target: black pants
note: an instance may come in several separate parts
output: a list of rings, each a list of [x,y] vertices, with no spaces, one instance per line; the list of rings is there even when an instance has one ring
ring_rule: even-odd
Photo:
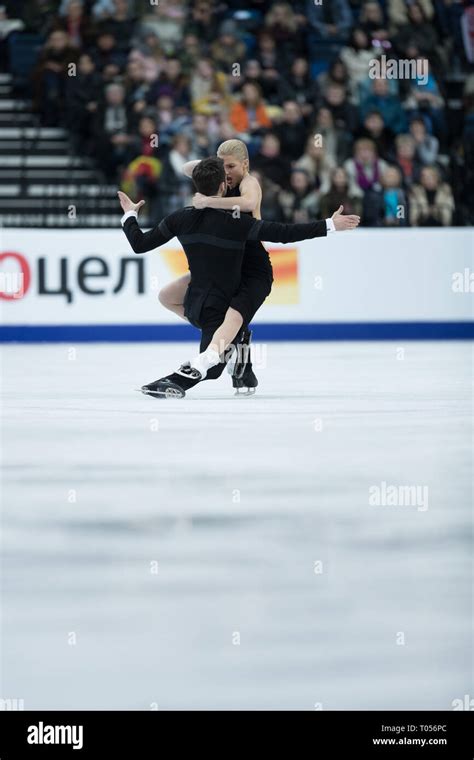
[[[204,352],[210,344],[214,333],[224,320],[227,309],[231,306],[237,310],[243,317],[243,324],[234,337],[233,342],[243,327],[247,327],[253,317],[268,295],[271,289],[271,282],[265,278],[251,277],[243,277],[238,291],[231,301],[218,289],[211,284],[206,287],[197,287],[191,282],[187,289],[184,301],[184,313],[191,323],[201,330],[200,352]],[[230,346],[225,352],[223,360],[208,371],[205,380],[217,379],[222,373],[227,362],[233,353]]]

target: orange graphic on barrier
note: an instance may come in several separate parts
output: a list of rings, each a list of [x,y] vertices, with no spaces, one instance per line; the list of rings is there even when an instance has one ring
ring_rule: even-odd
[[[291,304],[299,303],[298,273],[298,257],[296,248],[289,248],[279,249],[267,248],[272,264],[274,275],[274,282],[271,294],[265,303],[278,305]],[[174,277],[180,277],[188,271],[186,258],[182,249],[166,249],[160,252]]]

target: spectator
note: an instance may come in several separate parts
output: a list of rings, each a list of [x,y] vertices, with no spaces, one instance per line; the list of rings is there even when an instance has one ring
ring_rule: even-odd
[[[192,107],[194,112],[210,115],[216,112],[220,102],[228,107],[230,103],[227,86],[227,76],[222,72],[216,71],[210,58],[202,58],[199,61],[196,69],[191,76],[190,88],[192,103]]]
[[[278,50],[282,52],[285,59],[293,58],[295,54],[300,53],[305,50],[305,39],[302,33],[299,16],[293,10],[289,2],[276,1],[270,8],[265,17],[264,26],[276,43]]]
[[[380,190],[381,186],[381,177],[387,166],[386,162],[378,157],[375,143],[371,140],[364,138],[355,141],[353,157],[347,160],[344,165],[348,175],[350,184],[349,187],[351,194],[362,196],[370,189]]]
[[[186,33],[192,33],[202,42],[209,45],[216,39],[218,31],[218,23],[217,14],[214,13],[213,4],[211,0],[195,0],[191,5],[190,15],[187,19],[185,29]]]
[[[231,20],[227,20],[220,26],[217,40],[211,44],[211,53],[213,60],[220,70],[224,71],[227,75],[231,73],[233,64],[244,59],[246,52],[245,46],[239,36],[237,24]]]
[[[149,5],[149,12],[142,17],[141,25],[154,32],[158,37],[162,46],[166,53],[171,55],[175,53],[181,41],[186,17],[186,9],[184,0],[166,0],[166,2]]]
[[[190,179],[182,173],[182,169],[185,163],[192,159],[191,148],[190,142],[186,136],[182,135],[176,135],[173,139],[171,149],[164,160],[162,177],[161,178],[161,190],[163,198],[164,213],[168,214],[183,207],[191,203],[192,189],[192,185]]]
[[[335,161],[333,157],[328,154],[323,141],[322,147],[319,143],[318,136],[311,135],[306,142],[305,153],[294,163],[294,168],[304,169],[308,173],[311,182],[317,188],[319,192],[326,193],[329,187],[331,170],[335,167]]]
[[[287,100],[283,105],[283,117],[281,122],[275,127],[274,131],[279,138],[282,151],[292,162],[298,159],[302,154],[308,131],[304,123],[302,116],[301,109],[297,102],[293,100]]]
[[[36,66],[33,72],[33,85],[34,89],[33,108],[39,115],[43,126],[54,127],[61,126],[65,120],[65,95],[68,66],[72,63],[77,62],[79,55],[78,49],[70,43],[66,32],[58,29],[50,34],[41,52]]]
[[[281,80],[278,94],[280,103],[286,100],[293,99],[300,105],[303,116],[306,118],[312,113],[314,104],[319,98],[319,87],[317,83],[311,76],[307,59],[301,56],[297,56],[292,62],[290,70],[287,76]],[[265,95],[265,89],[263,91]]]
[[[117,43],[117,49],[128,54],[130,47],[130,41],[133,36],[135,27],[137,23],[136,17],[131,13],[128,0],[114,0],[114,9],[107,20],[102,26],[113,35]]]
[[[454,207],[454,200],[452,191],[448,184],[441,181],[437,167],[424,167],[421,171],[420,184],[415,185],[412,189],[410,197],[411,219],[411,224],[419,226],[447,226],[451,224]]]
[[[116,181],[119,169],[124,167],[128,160],[128,148],[132,140],[129,130],[130,117],[127,111],[125,101],[125,89],[123,85],[118,83],[111,83],[105,89],[105,101],[98,106],[94,127],[94,143],[96,160],[104,173],[106,180],[112,183]]]
[[[361,117],[363,121],[368,113],[375,110],[381,114],[385,124],[396,134],[407,131],[407,118],[398,98],[389,93],[389,88],[387,79],[383,78],[375,78],[372,84],[372,92],[361,100],[360,109]]]
[[[77,73],[76,77],[68,77],[66,88],[66,105],[67,125],[70,130],[73,148],[77,154],[91,155],[92,151],[91,143],[93,136],[93,128],[95,116],[102,93],[102,84],[101,79],[95,68],[95,64],[90,55],[84,53],[79,57]]]
[[[320,57],[329,61],[336,57],[342,47],[348,40],[353,19],[349,3],[345,0],[331,0],[331,2],[323,2],[316,5],[313,0],[307,0],[306,11],[310,28],[308,42],[311,61],[315,61]]]
[[[181,63],[179,59],[175,57],[170,57],[166,61],[155,83],[151,85],[148,91],[147,98],[147,103],[155,103],[157,99],[163,96],[168,96],[173,99],[174,106],[180,108],[189,108],[191,97],[187,77],[183,72]]]
[[[56,19],[51,28],[51,31],[56,30],[60,30],[65,31],[68,35],[70,43],[79,49],[87,45],[92,41],[95,29],[89,17],[85,12],[83,4],[81,0],[68,0],[66,5],[64,14]]]
[[[349,181],[347,173],[343,167],[337,167],[332,170],[331,175],[329,190],[320,197],[320,216],[324,218],[328,218],[342,205],[345,214],[349,214],[362,215],[362,203],[359,197],[350,193],[349,188]]]
[[[335,126],[332,112],[324,106],[318,109],[315,122],[311,131],[314,139],[319,138],[322,146],[326,155],[330,156],[333,164],[341,164],[351,155],[352,137],[350,133],[346,130]]]
[[[238,136],[248,136],[262,134],[262,130],[267,129],[271,126],[271,122],[269,118],[262,98],[260,90],[256,84],[247,83],[242,87],[241,100],[233,105],[230,111],[229,119]]]
[[[318,194],[312,185],[309,175],[304,169],[293,168],[291,172],[290,179],[290,189],[280,191],[278,198],[283,214],[284,220],[288,223],[307,222],[311,221],[317,216],[319,204],[318,199]]]
[[[376,1],[369,0],[369,2],[365,2],[362,8],[359,19],[359,23],[361,27],[365,32],[369,38],[370,44],[374,47],[380,48],[385,51],[391,49],[391,44],[389,38],[389,33],[387,29],[387,25],[382,6]]]
[[[425,123],[422,119],[416,118],[411,120],[410,125],[410,133],[413,138],[415,143],[416,155],[417,160],[423,165],[428,165],[435,164],[438,158],[439,142],[435,136],[428,134]]]
[[[273,184],[278,186],[279,189],[285,188],[288,182],[290,167],[288,159],[281,154],[281,148],[279,139],[277,135],[271,132],[267,132],[263,138],[259,151],[255,156],[252,163],[254,168],[270,179]]]
[[[350,133],[356,131],[359,120],[356,108],[348,101],[345,88],[341,85],[336,83],[329,83],[324,95],[323,105],[331,112],[335,126],[341,130],[346,130]]]
[[[349,40],[349,44],[341,50],[340,57],[346,66],[349,76],[349,84],[351,95],[351,102],[358,105],[360,96],[359,89],[360,84],[367,78],[370,62],[380,55],[380,48],[374,48],[366,31],[359,27],[355,27],[352,31]]]
[[[376,144],[378,155],[386,161],[393,152],[394,144],[394,136],[392,130],[386,126],[381,113],[376,110],[367,112],[363,122],[362,127],[357,136],[369,138]]]
[[[439,90],[437,82],[433,74],[429,69],[426,59],[419,58],[419,52],[415,45],[411,45],[408,50],[411,59],[416,61],[417,76],[412,80],[408,96],[404,102],[404,106],[410,119],[417,116],[424,119],[430,133],[435,133],[442,144],[446,137],[446,124],[444,114],[444,101]]]
[[[90,52],[96,66],[96,69],[101,73],[104,78],[111,80],[119,75],[124,68],[126,61],[126,56],[124,52],[119,50],[114,35],[107,31],[101,31],[98,36],[95,43]]]
[[[380,189],[373,189],[366,192],[363,205],[362,222],[363,226],[378,227],[406,226],[408,222],[408,207],[406,195],[401,183],[401,174],[398,168],[388,166],[382,174]]]

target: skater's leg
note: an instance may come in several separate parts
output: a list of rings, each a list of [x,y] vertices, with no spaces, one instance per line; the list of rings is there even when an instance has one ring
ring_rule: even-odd
[[[219,373],[220,375],[225,363],[224,355],[226,350],[233,341],[240,331],[243,323],[243,319],[241,314],[233,308],[229,308],[226,313],[224,320],[209,338],[209,327],[203,331],[203,338],[201,341],[200,353],[190,360],[191,366],[197,369],[201,374],[204,379],[209,371],[217,365],[223,363]],[[216,379],[213,375],[210,379]]]
[[[159,301],[164,307],[173,312],[186,321],[188,321],[184,314],[184,308],[183,304],[186,291],[191,279],[191,275],[188,273],[165,286],[161,289],[158,295]]]

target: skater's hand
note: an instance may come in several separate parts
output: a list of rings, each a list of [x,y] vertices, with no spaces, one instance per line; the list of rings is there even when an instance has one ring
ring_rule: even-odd
[[[122,191],[117,191],[120,203],[122,208],[125,213],[129,211],[135,211],[138,213],[139,209],[145,204],[145,200],[141,200],[137,203],[133,203],[131,199]]]
[[[342,231],[354,229],[359,225],[360,221],[360,217],[356,215],[342,215],[343,207],[342,205],[333,213],[332,217],[331,217],[334,223],[336,231]]]
[[[203,209],[207,207],[208,201],[209,200],[208,196],[202,194],[198,192],[194,194],[193,199],[193,206],[197,209]]]

